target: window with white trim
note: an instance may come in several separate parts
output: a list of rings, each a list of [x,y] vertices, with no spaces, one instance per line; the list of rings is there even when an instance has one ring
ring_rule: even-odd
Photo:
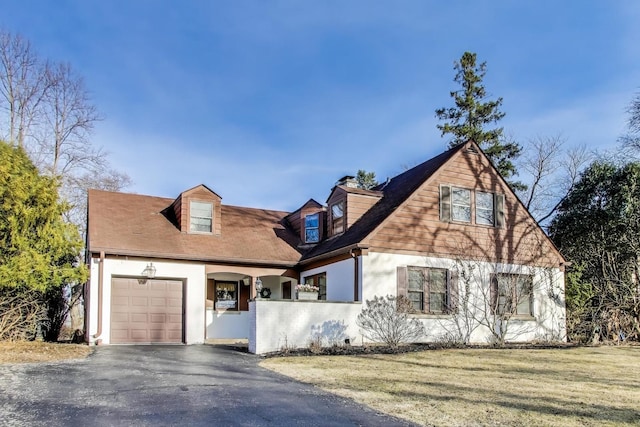
[[[451,190],[451,217],[453,221],[471,222],[471,190],[452,187]]]
[[[213,204],[211,203],[195,201],[190,201],[190,232],[199,232],[210,233],[212,232],[213,208]]]
[[[320,238],[319,227],[319,213],[314,213],[316,214],[311,214],[306,216],[304,220],[305,228],[305,243],[315,243],[319,242]]]
[[[477,191],[475,194],[476,224],[494,226],[495,222],[494,194],[490,193]]]
[[[340,234],[344,231],[345,227],[344,222],[345,222],[344,213],[344,202],[340,202],[336,203],[331,206],[331,221],[332,235]]]

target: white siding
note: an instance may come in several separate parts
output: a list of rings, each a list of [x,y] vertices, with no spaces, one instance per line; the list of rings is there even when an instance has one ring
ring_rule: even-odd
[[[183,280],[186,284],[184,299],[185,309],[184,321],[185,335],[185,342],[188,344],[203,343],[205,335],[205,306],[204,302],[205,294],[205,267],[201,264],[173,262],[164,262],[153,260],[104,259],[103,293],[101,299],[102,309],[102,333],[98,336],[94,336],[98,329],[98,277],[100,260],[93,257],[90,268],[90,306],[88,322],[88,332],[90,344],[94,344],[99,340],[104,344],[110,344],[110,329],[111,281],[112,277],[142,277],[142,273],[148,263],[152,262],[156,269],[156,278]]]
[[[354,301],[354,259],[348,259],[328,265],[301,272],[300,275],[301,283],[304,283],[305,277],[325,272],[327,277],[327,301]]]

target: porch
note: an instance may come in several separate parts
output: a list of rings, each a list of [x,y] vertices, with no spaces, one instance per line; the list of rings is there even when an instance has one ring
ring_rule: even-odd
[[[250,327],[249,304],[250,300],[261,297],[256,290],[256,282],[259,278],[262,287],[262,298],[273,300],[292,300],[295,296],[295,287],[298,282],[298,276],[296,272],[289,269],[250,267],[236,267],[209,265],[206,269],[205,330],[205,340],[225,340],[248,339]]]

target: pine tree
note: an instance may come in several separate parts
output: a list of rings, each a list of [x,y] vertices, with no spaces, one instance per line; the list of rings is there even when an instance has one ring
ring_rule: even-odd
[[[450,149],[471,140],[478,144],[492,162],[499,172],[509,183],[514,188],[521,189],[526,188],[522,183],[509,181],[516,173],[516,169],[512,161],[521,153],[521,147],[515,142],[505,140],[502,127],[497,127],[486,129],[489,125],[496,124],[506,115],[499,110],[503,101],[501,97],[493,101],[487,99],[486,89],[483,85],[483,79],[486,73],[486,61],[478,64],[475,53],[465,52],[459,61],[454,62],[454,69],[456,73],[454,81],[460,85],[461,89],[449,92],[455,103],[455,107],[436,109],[436,117],[445,123],[436,125],[443,136],[451,133],[452,137],[449,143]]]

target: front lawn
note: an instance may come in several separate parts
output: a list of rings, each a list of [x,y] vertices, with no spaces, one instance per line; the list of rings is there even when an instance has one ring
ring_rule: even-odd
[[[377,410],[425,425],[448,426],[454,425],[565,426],[640,425],[640,347],[584,347],[548,350],[500,349],[433,350],[395,355],[327,356],[270,358],[262,361],[262,366],[302,381],[307,382],[339,395],[352,398]]]

